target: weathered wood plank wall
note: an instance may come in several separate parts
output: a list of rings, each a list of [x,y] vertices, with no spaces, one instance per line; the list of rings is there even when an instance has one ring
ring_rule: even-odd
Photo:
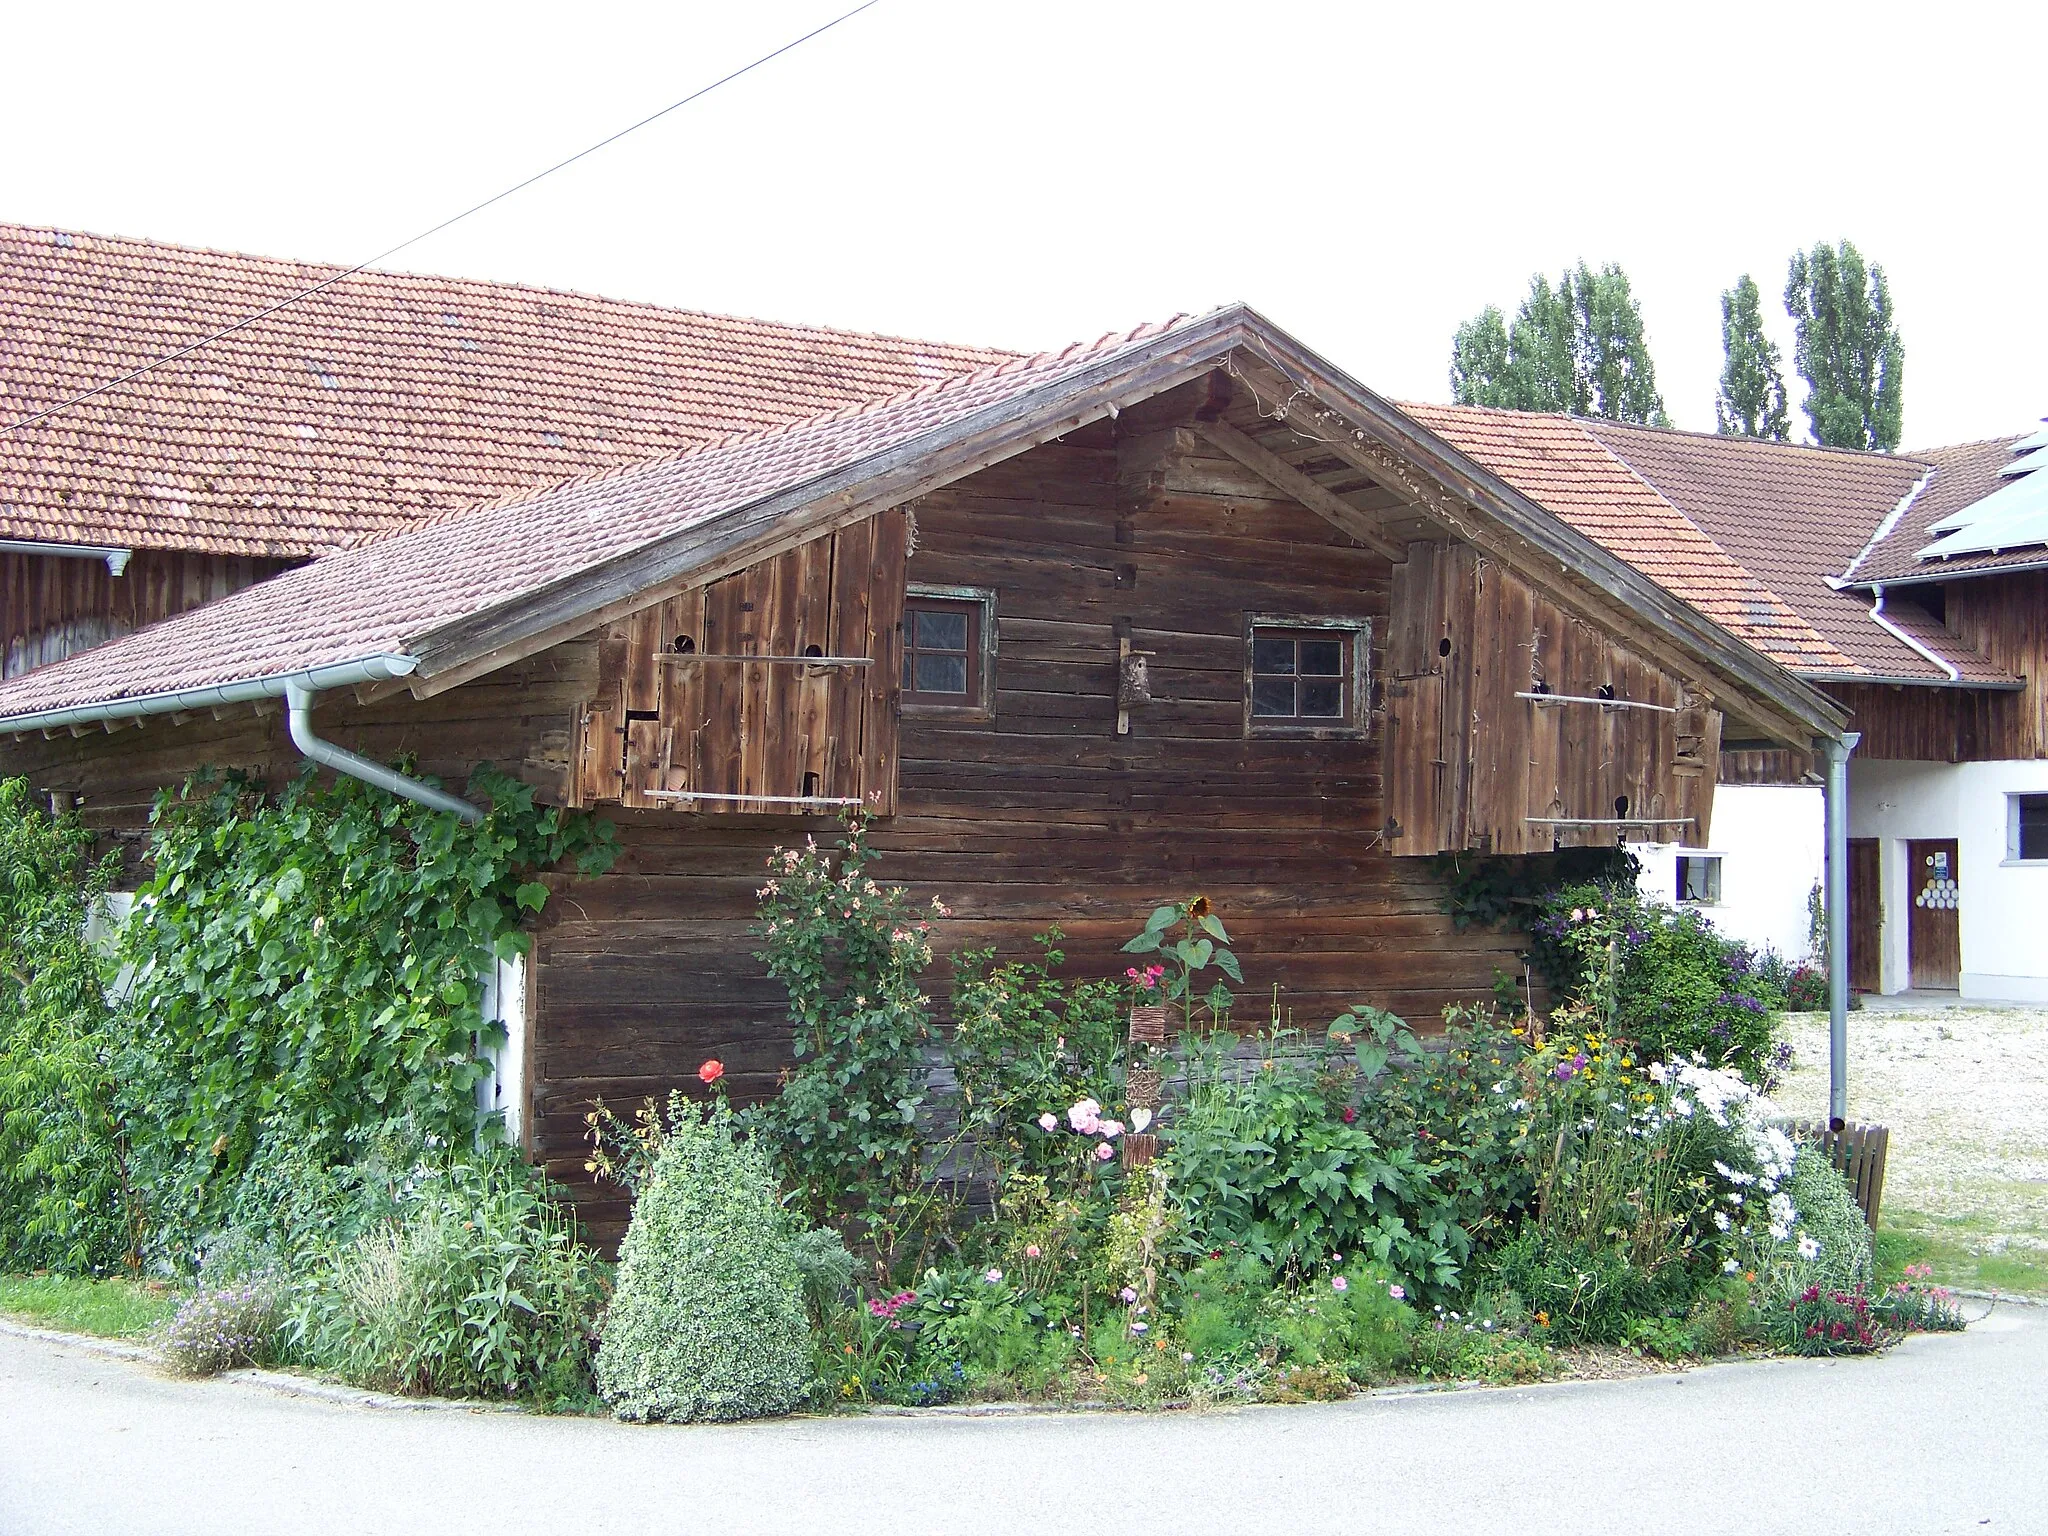
[[[134,552],[121,576],[114,576],[102,559],[50,556],[0,551],[0,676],[12,677],[108,639],[236,591],[284,568],[290,562],[148,550]]]
[[[1470,850],[1512,855],[1613,842],[1621,832],[1704,847],[1710,826],[1722,718],[1703,693],[1692,689],[1550,601],[1464,544],[1415,542],[1392,572],[1393,629],[1388,642],[1388,828],[1393,850],[1407,855]],[[1615,707],[1579,702],[1545,703],[1518,695],[1542,690],[1569,699],[1613,698]],[[1658,819],[1627,827],[1608,824],[1630,816]]]

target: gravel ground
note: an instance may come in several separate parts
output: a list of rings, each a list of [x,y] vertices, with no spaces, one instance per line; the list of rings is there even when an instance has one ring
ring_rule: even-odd
[[[1920,1215],[1976,1235],[1970,1246],[1993,1255],[2014,1247],[2048,1252],[2048,1008],[1897,1007],[1879,1003],[1850,1014],[1849,1118],[1888,1125],[1892,1132],[1883,1198],[1885,1213],[1907,1228]],[[1774,1097],[1783,1111],[1805,1118],[1823,1118],[1827,1107],[1828,1039],[1826,1015],[1789,1015],[1787,1035],[1795,1051],[1795,1066]]]

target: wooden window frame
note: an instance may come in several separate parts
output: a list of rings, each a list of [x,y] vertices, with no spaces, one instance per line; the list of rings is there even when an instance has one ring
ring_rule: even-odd
[[[1369,733],[1371,680],[1370,667],[1371,619],[1354,617],[1248,612],[1245,616],[1244,643],[1243,716],[1245,737],[1306,740],[1363,738]],[[1321,632],[1350,638],[1349,669],[1345,679],[1348,704],[1343,718],[1316,724],[1253,715],[1254,643],[1261,630],[1279,630],[1297,634]]]
[[[993,724],[998,632],[995,591],[988,588],[911,583],[906,586],[901,653],[906,662],[912,653],[912,611],[920,604],[957,606],[970,610],[969,659],[970,669],[968,702],[948,702],[901,688],[900,697],[903,715],[966,724]]]

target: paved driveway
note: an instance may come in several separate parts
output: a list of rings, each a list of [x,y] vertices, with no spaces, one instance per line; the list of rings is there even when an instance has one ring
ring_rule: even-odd
[[[61,1345],[0,1335],[0,1533],[205,1534],[480,1532],[487,1536],[801,1532],[806,1536],[1034,1533],[1468,1533],[1845,1533],[2048,1532],[2048,1312],[2007,1306],[1962,1336],[1916,1338],[1881,1360],[1751,1362],[1626,1381],[1362,1399],[1342,1404],[1166,1416],[852,1417],[727,1427],[635,1429],[600,1421],[354,1407],[287,1397],[237,1382],[187,1383]]]

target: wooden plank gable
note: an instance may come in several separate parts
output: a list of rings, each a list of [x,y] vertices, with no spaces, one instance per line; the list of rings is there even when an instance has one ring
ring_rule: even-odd
[[[613,801],[631,808],[783,814],[855,801],[882,815],[894,808],[900,627],[909,514],[898,508],[846,526],[614,621],[599,632],[599,687],[579,716],[569,798],[579,806]]]

